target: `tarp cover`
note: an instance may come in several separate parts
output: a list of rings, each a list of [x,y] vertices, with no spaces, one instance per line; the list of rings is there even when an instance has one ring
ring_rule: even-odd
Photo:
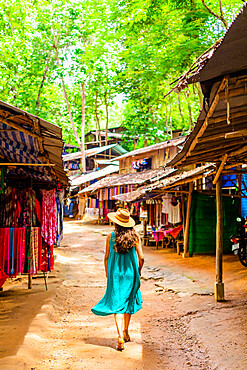
[[[189,255],[191,256],[197,253],[213,253],[216,249],[216,201],[215,196],[211,196],[194,192],[192,194],[192,200],[190,218],[189,250]],[[239,214],[239,198],[223,197],[223,247],[224,253],[229,253],[231,250],[230,236],[237,233],[237,224],[236,219]]]

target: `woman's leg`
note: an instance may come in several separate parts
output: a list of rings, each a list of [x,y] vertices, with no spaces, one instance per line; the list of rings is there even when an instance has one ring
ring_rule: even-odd
[[[117,330],[118,336],[119,337],[121,337],[120,329],[119,326],[121,327],[121,324],[119,325],[118,319],[117,314],[114,314],[114,317]]]
[[[120,332],[121,325],[122,324],[118,322],[118,317],[115,313],[114,316],[114,317],[117,330],[118,336],[117,350],[121,350],[120,351],[124,350],[124,340]]]
[[[128,332],[128,329],[131,317],[131,314],[125,313],[124,314],[124,330]]]

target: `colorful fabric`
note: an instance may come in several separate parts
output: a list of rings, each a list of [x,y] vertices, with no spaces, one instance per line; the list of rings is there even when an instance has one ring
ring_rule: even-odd
[[[56,201],[56,193],[55,189],[53,189],[48,191],[43,189],[42,193],[43,197],[42,202],[42,224],[41,226],[42,236],[44,240],[49,246],[53,246],[56,242],[57,222]]]

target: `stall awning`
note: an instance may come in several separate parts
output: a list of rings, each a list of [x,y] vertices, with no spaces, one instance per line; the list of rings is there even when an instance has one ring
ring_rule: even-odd
[[[186,171],[169,176],[163,179],[157,181],[151,184],[146,185],[139,188],[134,191],[128,193],[116,195],[113,197],[117,200],[125,202],[133,202],[141,198],[143,199],[148,198],[150,193],[155,191],[160,190],[160,194],[164,190],[179,186],[179,185],[187,183],[199,178],[205,177],[211,174],[215,169],[214,165],[210,164],[206,164],[208,165],[201,166],[190,171]]]
[[[92,181],[99,178],[104,177],[115,172],[118,172],[119,170],[119,166],[114,165],[110,165],[100,170],[94,171],[87,174],[85,174],[77,176],[70,177],[71,182],[71,186],[72,188],[83,184],[87,182]]]
[[[62,132],[61,128],[28,113],[20,109],[0,101],[0,156],[1,162],[22,164],[26,164],[30,163],[32,166],[17,166],[15,172],[32,178],[38,180],[48,182],[56,181],[67,185],[68,179],[64,170],[61,157],[63,145],[62,140]]]
[[[112,153],[112,155],[117,156],[119,156],[125,153],[127,153],[127,151],[118,144],[111,144],[109,145],[100,147],[92,148],[85,150],[85,153],[86,157],[90,157],[96,155],[97,155],[111,149]],[[63,155],[63,162],[72,161],[76,160],[81,158],[81,152],[77,152],[75,153],[67,154]]]
[[[107,177],[97,182],[80,191],[83,193],[88,192],[93,192],[98,190],[102,188],[107,188],[126,185],[139,185],[144,183],[148,181],[150,182],[155,181],[168,175],[177,170],[171,169],[166,170],[162,169],[157,170],[153,170],[145,171],[138,173],[132,173],[115,175]]]

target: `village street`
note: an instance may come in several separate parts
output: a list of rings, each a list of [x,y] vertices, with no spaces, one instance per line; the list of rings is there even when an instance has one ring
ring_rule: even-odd
[[[105,234],[113,229],[111,226],[84,225],[80,222],[73,221],[65,223],[65,233],[61,248],[56,249],[56,258],[55,269],[49,279],[49,291],[45,291],[42,278],[33,280],[33,289],[28,291],[25,280],[13,282],[1,293],[0,349],[0,369],[119,369],[158,369],[177,370],[190,368],[199,369],[247,369],[246,324],[247,305],[244,299],[247,289],[247,270],[243,268],[235,256],[226,256],[225,267],[226,303],[215,303],[213,295],[214,269],[214,258],[210,256],[198,256],[184,260],[170,250],[157,250],[153,247],[145,247],[145,265],[142,278],[143,309],[133,317],[130,327],[131,342],[127,343],[123,352],[116,351],[116,331],[112,316],[98,317],[92,314],[90,309],[103,295],[106,285],[103,264],[105,241]]]

